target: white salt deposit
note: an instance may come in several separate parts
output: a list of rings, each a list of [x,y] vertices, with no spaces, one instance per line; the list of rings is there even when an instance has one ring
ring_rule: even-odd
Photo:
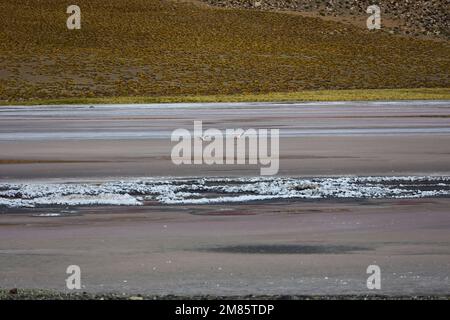
[[[450,177],[422,176],[408,176],[406,177],[348,177],[326,178],[312,178],[308,179],[281,177],[214,178],[149,178],[136,180],[81,184],[73,183],[54,183],[0,184],[0,206],[12,207],[63,206],[85,206],[108,205],[136,206],[143,205],[145,201],[157,201],[163,204],[195,204],[230,203],[267,200],[286,199],[359,198],[413,198],[450,196]]]

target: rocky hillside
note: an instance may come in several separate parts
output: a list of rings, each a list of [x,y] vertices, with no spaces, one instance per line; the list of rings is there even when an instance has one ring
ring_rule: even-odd
[[[266,10],[286,10],[306,12],[314,12],[323,16],[348,17],[367,17],[366,9],[369,5],[378,4],[382,11],[382,18],[388,19],[390,22],[384,25],[384,29],[393,33],[398,33],[419,36],[436,36],[446,38],[450,37],[450,0],[337,0],[202,0],[212,5],[223,7],[244,8]]]

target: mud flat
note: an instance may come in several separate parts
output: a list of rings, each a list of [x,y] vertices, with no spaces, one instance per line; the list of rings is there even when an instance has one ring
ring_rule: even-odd
[[[449,296],[450,244],[449,184],[450,168],[450,105],[448,101],[389,102],[175,105],[8,107],[0,109],[0,276],[1,298],[11,298],[10,289],[20,288],[16,297],[40,295],[41,290],[50,290],[49,295],[66,297],[66,267],[73,264],[81,266],[83,290],[89,298],[104,294],[113,298],[118,296],[201,297],[227,296],[296,297],[308,296],[347,297],[432,297],[445,299]],[[191,128],[194,120],[203,119],[204,126],[216,128],[281,128],[280,176],[269,178],[255,177],[260,168],[248,166],[174,166],[170,159],[170,131],[177,128]],[[376,292],[366,289],[367,267],[373,264],[381,267],[382,289]]]
[[[433,199],[323,200],[306,200],[224,205],[158,205],[135,207],[71,207],[72,213],[61,217],[38,216],[62,210],[49,208],[17,208],[0,215],[0,265],[2,269],[1,288],[35,288],[66,292],[65,282],[67,265],[78,264],[82,269],[82,290],[92,294],[105,293],[194,296],[215,295],[239,296],[248,295],[355,295],[375,294],[400,296],[423,295],[443,296],[449,294],[450,244],[449,231],[450,225],[449,198]],[[366,288],[366,267],[372,264],[379,265],[382,271],[382,290],[374,292]]]
[[[280,143],[280,176],[331,176],[354,175],[362,176],[425,175],[450,175],[450,103],[446,101],[405,101],[401,102],[271,103],[176,104],[148,105],[5,107],[0,108],[0,177],[1,181],[44,179],[72,180],[164,176],[259,176],[259,167],[236,165],[221,166],[195,165],[175,166],[170,159],[171,150],[175,143],[170,143],[170,135],[173,129],[182,128],[192,130],[194,120],[202,120],[204,129],[249,128],[279,128],[281,136]]]

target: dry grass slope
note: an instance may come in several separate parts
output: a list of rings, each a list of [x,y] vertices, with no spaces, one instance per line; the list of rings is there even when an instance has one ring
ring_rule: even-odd
[[[35,99],[80,99],[118,97],[164,97],[256,94],[330,89],[433,88],[450,88],[450,49],[449,42],[413,39],[373,32],[334,22],[280,13],[213,8],[177,1],[135,0],[76,0],[82,10],[82,30],[67,31],[65,11],[68,1],[52,0],[31,1],[1,0],[0,5],[0,102],[24,102]]]

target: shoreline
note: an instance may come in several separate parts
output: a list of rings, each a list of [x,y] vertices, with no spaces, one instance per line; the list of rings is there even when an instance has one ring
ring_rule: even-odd
[[[257,94],[250,93],[246,94],[216,95],[201,95],[197,96],[193,95],[167,96],[130,96],[108,97],[91,98],[83,97],[60,98],[54,99],[32,99],[20,101],[16,100],[0,100],[0,106],[11,106],[52,105],[93,104],[138,104],[161,103],[191,103],[244,102],[303,102],[348,101],[374,101],[395,100],[399,101],[406,100],[450,100],[450,88],[414,88],[392,89],[364,89],[342,90],[310,90],[294,92],[276,92]]]
[[[367,199],[408,199],[450,197],[450,176],[409,176],[375,177],[364,177],[312,178],[311,179],[287,177],[207,178],[203,177],[191,179],[173,178],[157,179],[153,178],[121,181],[97,184],[77,184],[73,183],[41,184],[10,184],[0,183],[0,213],[3,205],[7,208],[50,207],[67,207],[108,205],[113,206],[150,206],[156,203],[165,205],[210,204],[232,204],[259,203],[266,200],[305,199],[352,199],[356,200]]]

